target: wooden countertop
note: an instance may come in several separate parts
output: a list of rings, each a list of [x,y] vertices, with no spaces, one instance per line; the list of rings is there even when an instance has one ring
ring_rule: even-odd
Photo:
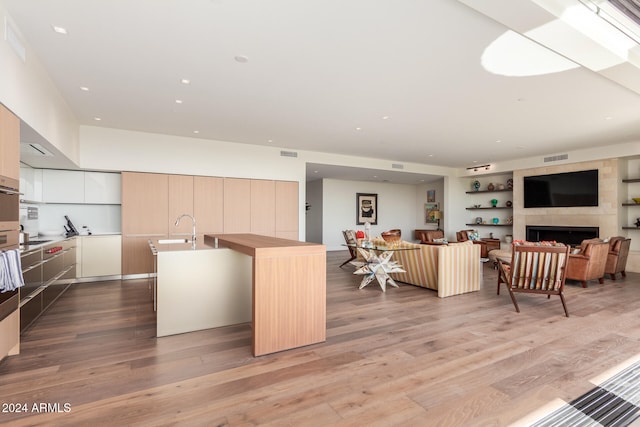
[[[297,254],[302,254],[306,253],[311,254],[326,251],[325,246],[321,244],[304,242],[255,234],[239,234],[208,234],[204,236],[204,243],[213,247],[215,246],[215,239],[218,238],[218,246],[226,247],[251,256],[276,256],[284,254],[290,254],[293,248]]]

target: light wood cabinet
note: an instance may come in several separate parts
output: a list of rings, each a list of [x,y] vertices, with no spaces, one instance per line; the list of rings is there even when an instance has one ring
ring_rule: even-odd
[[[295,240],[299,240],[299,204],[298,183],[291,181],[275,181],[275,211],[276,237],[285,238]]]
[[[0,175],[14,179],[19,182],[20,176],[20,122],[17,116],[16,116],[4,106],[0,104]]]
[[[169,175],[168,180],[169,191],[168,202],[168,225],[169,235],[174,237],[178,236],[190,238],[192,231],[192,222],[190,218],[182,218],[178,226],[174,225],[179,215],[186,214],[194,216],[194,177],[183,175]]]
[[[122,275],[144,274],[153,272],[153,256],[149,248],[148,241],[150,239],[154,239],[166,238],[167,235],[151,237],[147,236],[129,237],[122,236]]]
[[[193,209],[197,224],[198,239],[202,240],[204,234],[220,233],[224,230],[223,225],[224,187],[223,182],[223,178],[216,177],[194,176],[194,186]]]
[[[224,178],[224,233],[241,233],[249,231],[251,226],[251,179]]]
[[[138,235],[168,235],[168,175],[162,174],[123,172],[122,177],[122,227],[123,237],[134,237]]]
[[[227,233],[252,233],[297,240],[299,236],[298,223],[298,183],[281,181],[142,173],[122,172],[122,275],[152,273],[153,258],[147,244],[148,240],[169,237],[191,237],[192,224],[189,218],[183,218],[177,228],[174,221],[182,214],[191,214],[196,220],[196,231],[201,242],[204,234]]]
[[[265,180],[251,180],[250,231],[252,233],[274,237],[276,225],[276,190],[275,181]]]
[[[169,192],[168,175],[162,174],[122,172],[122,275],[152,273],[153,258],[148,246],[148,239],[153,238],[160,238],[168,236],[168,202]]]

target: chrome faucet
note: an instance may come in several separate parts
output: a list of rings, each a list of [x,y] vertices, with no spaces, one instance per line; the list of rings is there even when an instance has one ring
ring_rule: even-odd
[[[181,218],[186,217],[184,216],[189,217],[192,221],[192,233],[191,242],[193,247],[195,248],[196,242],[196,221],[194,217],[192,215],[188,214],[182,214],[177,218],[175,222],[175,226],[178,226],[180,222]]]

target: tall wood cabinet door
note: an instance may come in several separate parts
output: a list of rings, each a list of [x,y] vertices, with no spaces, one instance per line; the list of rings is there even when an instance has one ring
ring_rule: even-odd
[[[298,182],[292,181],[275,181],[275,188],[276,230],[276,236],[295,240],[299,240],[299,203]]]
[[[249,233],[251,228],[251,179],[224,178],[224,233]]]
[[[275,204],[275,182],[268,180],[251,180],[251,233],[270,236],[275,236],[275,219],[276,215]]]
[[[154,258],[148,244],[149,237],[128,237],[122,236],[122,274],[125,275],[137,274],[152,273],[154,269],[153,264]],[[167,236],[161,236],[159,237],[152,237],[155,239]]]
[[[0,175],[14,179],[19,181],[20,177],[20,122],[17,116],[16,116],[4,106],[0,105]]]
[[[169,189],[168,227],[170,236],[191,236],[192,232],[192,222],[191,218],[185,217],[180,219],[178,226],[174,225],[180,215],[185,214],[194,216],[194,180],[193,176],[179,175],[169,175],[168,179]]]
[[[224,182],[223,178],[216,177],[194,176],[194,213],[197,223],[197,231],[200,239],[203,234],[222,233],[224,230],[223,224],[224,208],[224,202],[223,198],[224,192]]]
[[[122,172],[122,229],[123,237],[139,235],[168,235],[168,175],[162,174],[127,172]]]

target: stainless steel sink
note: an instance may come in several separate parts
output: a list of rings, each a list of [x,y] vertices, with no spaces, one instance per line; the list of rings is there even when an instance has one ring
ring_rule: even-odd
[[[158,242],[158,244],[179,244],[190,243],[191,241],[187,239],[160,239],[156,242]]]

